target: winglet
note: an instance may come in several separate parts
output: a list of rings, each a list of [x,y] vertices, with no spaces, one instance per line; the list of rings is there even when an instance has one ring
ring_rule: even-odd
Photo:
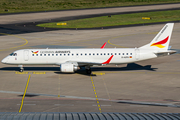
[[[103,64],[109,64],[114,55],[112,55],[107,61],[102,63]]]
[[[105,42],[101,48],[102,50],[104,48],[107,42]]]

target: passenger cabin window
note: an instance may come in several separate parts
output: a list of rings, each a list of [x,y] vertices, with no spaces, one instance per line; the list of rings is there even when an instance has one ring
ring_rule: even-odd
[[[103,54],[106,55],[106,53]]]
[[[121,55],[120,52],[119,55]]]
[[[114,54],[117,55],[117,53]]]
[[[46,54],[43,55],[46,56]]]
[[[91,55],[91,53],[88,54]]]
[[[54,56],[54,54],[51,55]]]
[[[34,54],[31,55],[34,56]]]
[[[110,53],[106,54],[109,55],[109,54]]]
[[[39,55],[42,56],[42,54]]]
[[[125,54],[128,55],[128,53]]]
[[[113,55],[113,53],[110,54]]]
[[[95,55],[95,53],[92,54]]]
[[[132,55],[132,53],[129,54]]]
[[[47,55],[50,56],[50,54]]]
[[[58,54],[55,55],[58,56]]]
[[[81,52],[81,57],[83,55]]]
[[[73,53],[72,56],[74,55]]]
[[[38,54],[35,55],[38,56]]]

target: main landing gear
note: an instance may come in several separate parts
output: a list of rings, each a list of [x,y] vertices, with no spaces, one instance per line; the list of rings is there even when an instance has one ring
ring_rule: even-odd
[[[19,72],[23,72],[24,70],[23,65],[19,65],[17,66],[21,68],[20,69]]]
[[[92,72],[91,69],[86,69],[86,73],[89,75],[91,75]]]
[[[87,75],[88,74],[89,75],[93,74],[92,73],[90,66],[86,66],[88,67],[85,67]]]

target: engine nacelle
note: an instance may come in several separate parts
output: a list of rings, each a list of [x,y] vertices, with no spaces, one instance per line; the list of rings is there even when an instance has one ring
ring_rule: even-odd
[[[72,73],[75,71],[77,71],[78,67],[71,63],[65,63],[60,65],[60,70],[61,72]]]

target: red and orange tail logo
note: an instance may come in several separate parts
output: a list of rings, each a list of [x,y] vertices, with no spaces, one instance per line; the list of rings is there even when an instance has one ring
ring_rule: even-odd
[[[39,51],[34,52],[32,51],[33,54],[37,54]]]
[[[162,48],[166,47],[161,44],[165,44],[168,40],[169,36],[167,37],[163,40],[156,43],[151,44],[151,46],[155,46],[161,48]]]

